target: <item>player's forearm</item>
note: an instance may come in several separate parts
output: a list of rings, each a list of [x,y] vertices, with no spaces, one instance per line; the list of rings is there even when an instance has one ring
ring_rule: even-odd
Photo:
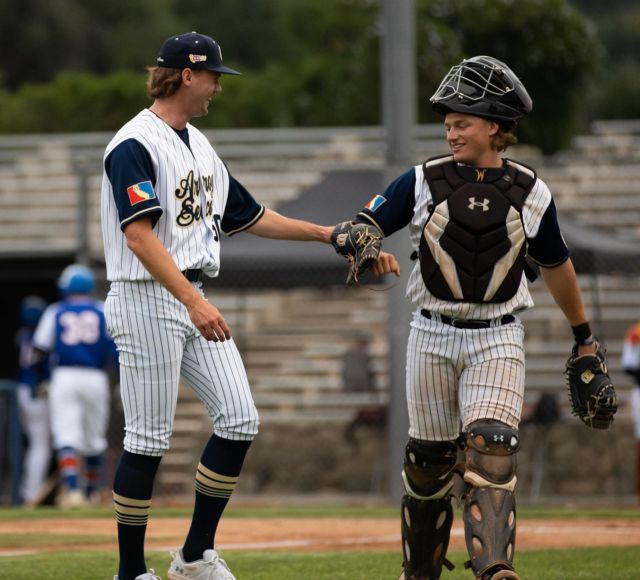
[[[553,298],[564,314],[571,326],[575,326],[587,321],[587,317],[576,275],[572,262],[569,259],[557,267],[550,268],[540,267],[541,275]]]
[[[266,209],[262,217],[254,225],[247,229],[251,233],[265,238],[302,241],[316,241],[325,243],[329,243],[332,228],[311,223],[306,221],[288,218],[272,210]]]

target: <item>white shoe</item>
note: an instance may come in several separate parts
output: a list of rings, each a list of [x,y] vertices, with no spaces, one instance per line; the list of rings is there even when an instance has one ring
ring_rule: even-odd
[[[82,507],[87,505],[87,501],[84,494],[82,490],[72,490],[64,493],[60,499],[59,503],[59,507],[65,509]]]
[[[184,562],[181,549],[170,553],[173,559],[168,572],[168,576],[169,580],[237,580],[231,572],[225,561],[219,557],[218,553],[212,549],[207,549],[203,555],[203,559],[188,563]]]
[[[143,574],[137,576],[135,580],[162,580],[160,576],[155,575],[153,569],[149,569],[149,571]],[[113,580],[119,580],[117,575],[113,576]]]

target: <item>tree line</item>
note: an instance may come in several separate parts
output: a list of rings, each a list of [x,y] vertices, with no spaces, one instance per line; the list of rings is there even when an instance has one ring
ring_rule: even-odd
[[[223,77],[223,92],[213,104],[209,116],[198,121],[200,127],[246,127],[376,125],[380,123],[380,0],[192,0],[186,4],[173,0],[23,0],[19,11],[7,0],[0,0],[0,30],[6,50],[0,52],[0,129],[1,133],[112,131],[149,103],[144,91],[145,67],[154,64],[160,43],[171,34],[193,30],[213,36],[221,44],[225,63],[244,72],[242,77]],[[519,138],[549,153],[568,145],[572,136],[593,118],[640,116],[640,71],[637,59],[637,19],[629,18],[630,11],[640,17],[640,8],[631,2],[622,10],[608,10],[604,19],[600,0],[416,0],[418,122],[435,122],[428,99],[449,67],[468,55],[489,54],[507,62],[525,83],[534,101],[534,113],[520,125]]]

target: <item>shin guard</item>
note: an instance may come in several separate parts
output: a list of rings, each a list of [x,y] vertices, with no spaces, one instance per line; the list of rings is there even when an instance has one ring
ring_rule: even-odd
[[[402,500],[402,543],[404,559],[404,579],[409,580],[439,580],[443,565],[450,569],[453,568],[445,556],[447,551],[453,519],[453,509],[451,504],[450,497],[432,500],[420,500],[405,494]]]
[[[513,492],[507,490],[490,487],[477,488],[473,487],[469,490],[464,506],[463,515],[466,545],[470,558],[470,566],[477,578],[482,580],[500,577],[493,575],[501,570],[513,571],[513,559],[515,547],[516,521],[515,500]],[[508,575],[504,578],[518,578]]]

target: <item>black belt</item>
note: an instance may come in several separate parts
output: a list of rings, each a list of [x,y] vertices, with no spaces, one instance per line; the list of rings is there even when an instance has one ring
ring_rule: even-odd
[[[203,273],[201,269],[190,269],[182,272],[189,282],[202,282],[203,278]]]
[[[423,308],[420,313],[425,317],[429,319],[439,318],[441,322],[458,328],[469,329],[477,329],[488,328],[494,326],[498,326],[511,323],[515,321],[515,317],[512,315],[505,315],[498,319],[490,320],[466,320],[453,318],[439,313],[436,317],[429,311]]]

